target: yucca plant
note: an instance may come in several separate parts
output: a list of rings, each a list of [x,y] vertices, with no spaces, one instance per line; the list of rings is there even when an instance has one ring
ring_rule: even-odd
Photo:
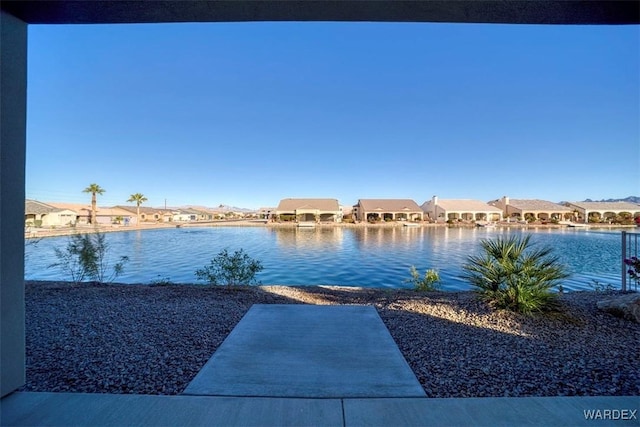
[[[467,258],[468,263],[462,266],[466,273],[463,277],[478,289],[483,299],[498,308],[503,308],[517,312],[528,313],[548,310],[555,306],[557,294],[552,291],[555,286],[559,285],[561,280],[569,276],[564,265],[559,262],[558,257],[552,255],[553,247],[542,247],[536,248],[530,241],[531,235],[522,237],[514,236],[507,238],[498,237],[494,240],[483,240],[480,243],[484,252],[478,256],[471,256]]]

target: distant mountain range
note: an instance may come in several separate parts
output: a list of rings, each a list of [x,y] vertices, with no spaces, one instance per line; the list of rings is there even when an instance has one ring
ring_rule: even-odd
[[[621,199],[607,199],[597,200],[587,199],[583,201],[585,202],[628,202],[633,203],[640,204],[640,196],[631,196]]]
[[[215,207],[199,206],[193,205],[174,207],[168,207],[171,209],[178,209],[182,208],[185,209],[190,209],[199,210],[199,209],[212,211],[223,212],[240,212],[244,213],[255,212],[254,209],[243,208],[221,204]]]

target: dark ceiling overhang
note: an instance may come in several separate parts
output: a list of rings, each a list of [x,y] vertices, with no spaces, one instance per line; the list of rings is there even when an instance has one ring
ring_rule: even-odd
[[[165,22],[234,22],[257,21],[339,21],[410,22],[485,23],[539,24],[640,24],[640,1],[534,1],[528,0],[506,1],[431,1],[427,0],[405,1],[396,0],[350,1],[326,1],[304,0],[276,1],[267,0],[259,1],[174,1],[27,1],[2,1],[0,6],[3,10],[30,24],[158,23]]]

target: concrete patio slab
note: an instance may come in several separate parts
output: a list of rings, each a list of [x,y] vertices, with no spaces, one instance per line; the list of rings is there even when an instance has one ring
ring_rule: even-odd
[[[258,396],[312,398],[372,397],[425,397],[424,391],[396,345],[374,307],[366,306],[261,305],[254,305],[247,313],[182,394],[189,395],[232,396]]]
[[[18,426],[93,426],[98,427],[119,426],[219,426],[343,426],[341,401],[324,399],[239,398],[194,396],[163,396],[67,393],[15,393],[0,400],[0,423],[3,427]]]
[[[640,397],[634,396],[628,397],[610,396],[606,397],[536,397],[514,398],[490,398],[388,399],[343,399],[345,425],[350,427],[361,426],[458,426],[579,426],[640,425],[638,410],[640,406]]]

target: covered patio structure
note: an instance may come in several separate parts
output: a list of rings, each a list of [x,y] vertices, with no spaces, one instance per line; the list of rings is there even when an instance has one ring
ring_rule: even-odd
[[[628,202],[566,202],[567,207],[575,213],[577,221],[585,223],[588,222],[614,221],[621,217],[631,221],[635,218],[640,216],[640,205]]]
[[[436,195],[432,199],[424,203],[421,207],[431,220],[439,222],[452,221],[498,221],[502,220],[502,210],[479,200],[465,199],[444,199],[440,200]]]
[[[304,199],[288,198],[281,200],[275,212],[276,216],[279,220],[294,220],[298,222],[342,222],[343,215],[341,207],[337,199]]]
[[[505,196],[500,199],[488,203],[495,207],[502,209],[504,217],[525,220],[529,219],[545,221],[550,220],[569,220],[573,219],[573,210],[565,206],[545,200],[535,199],[513,199]]]
[[[383,221],[387,220],[396,221],[422,221],[424,213],[415,201],[410,199],[359,199],[358,203],[353,206],[353,212],[357,221],[374,221],[378,220]]]
[[[0,350],[0,395],[6,396],[25,384],[25,312],[24,289],[24,221],[27,95],[27,28],[33,24],[78,24],[194,22],[295,21],[443,22],[536,24],[638,24],[640,17],[639,3],[622,1],[568,2],[458,1],[409,2],[384,0],[376,2],[272,1],[255,2],[251,1],[182,1],[171,0],[162,2],[110,1],[0,1],[0,38],[2,46],[0,53],[0,90],[2,114],[0,118],[0,248]],[[53,424],[46,416],[46,408],[57,417],[52,420],[64,423],[62,416],[74,414],[87,416],[92,420],[80,424],[90,425],[114,417],[131,414],[127,407],[104,403],[101,396],[89,396],[97,403],[93,406],[74,400],[66,408],[59,403],[71,398],[83,396],[54,396],[59,398],[50,406],[34,405],[39,411],[26,410],[25,414],[41,416],[29,424]],[[187,424],[191,413],[185,406],[162,411],[160,405],[148,409],[138,425],[163,423]],[[632,407],[604,401],[592,401],[585,407]],[[445,414],[461,414],[473,412],[448,405]],[[132,408],[140,409],[143,405],[124,396]],[[210,426],[212,417],[202,417],[200,424]],[[25,424],[25,417],[11,419],[13,424]],[[384,412],[391,415],[408,413],[397,409]],[[519,418],[527,410],[519,409],[512,411]],[[491,410],[489,416],[491,422],[495,414],[506,411]],[[178,419],[164,418],[165,414],[182,417]],[[567,424],[572,421],[557,421],[556,425]],[[112,425],[125,424],[116,418]],[[128,418],[129,423],[137,424],[137,419]],[[448,424],[468,424],[468,422],[448,422]],[[370,410],[364,410],[364,414],[376,414]],[[201,412],[209,405],[199,405]],[[541,425],[551,425],[546,418]],[[236,409],[224,413],[237,414]],[[249,414],[262,413],[253,409]],[[269,413],[274,411],[270,401]],[[350,420],[342,415],[339,420]],[[319,424],[312,419],[308,424]],[[387,425],[398,425],[390,420]],[[238,163],[243,161],[239,152]],[[487,408],[484,400],[480,406]],[[484,425],[493,424],[479,420]],[[154,420],[148,414],[158,417]]]

